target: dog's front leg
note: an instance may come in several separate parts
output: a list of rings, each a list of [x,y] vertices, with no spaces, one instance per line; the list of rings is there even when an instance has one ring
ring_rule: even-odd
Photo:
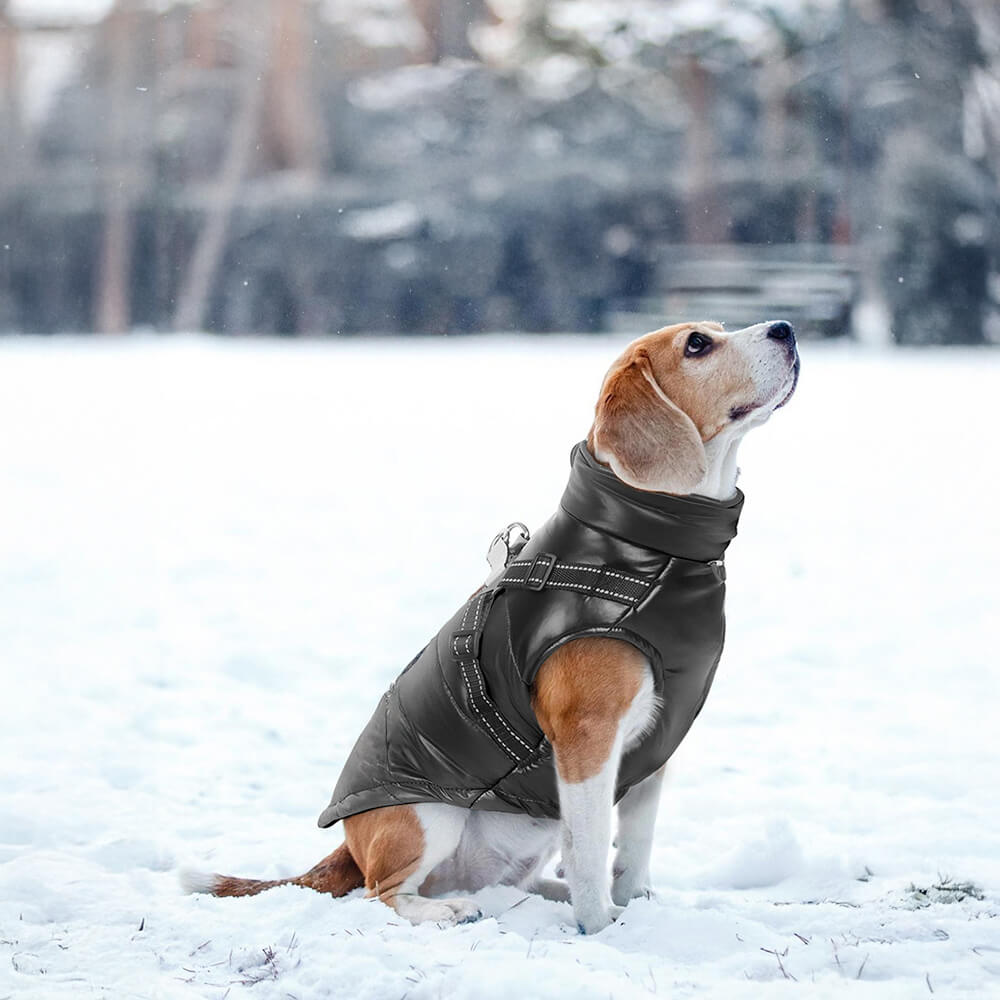
[[[617,918],[623,908],[612,903],[610,891],[608,865],[615,781],[620,761],[622,740],[617,738],[604,764],[596,774],[582,778],[572,764],[561,766],[558,783],[563,839],[563,859],[575,917],[581,933],[592,934],[601,930]],[[573,758],[574,754],[564,751],[562,758]],[[556,747],[557,765],[560,761],[560,750]],[[568,771],[569,779],[562,777]]]
[[[631,788],[618,804],[617,850],[613,866],[612,899],[616,904],[624,906],[632,899],[650,895],[649,862],[657,813],[666,764],[657,771]]]
[[[630,710],[642,692],[652,691],[647,661],[634,647],[616,639],[587,637],[565,643],[543,662],[536,677],[533,705],[541,726],[554,750],[563,840],[563,861],[577,923],[583,933],[596,933],[613,921],[622,910],[612,902],[608,858],[615,787],[626,736],[637,725]]]

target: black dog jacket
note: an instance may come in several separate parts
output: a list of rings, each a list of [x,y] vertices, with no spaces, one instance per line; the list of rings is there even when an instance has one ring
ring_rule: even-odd
[[[583,441],[572,450],[570,478],[558,509],[496,581],[474,594],[390,686],[350,754],[329,804],[317,821],[322,828],[360,812],[397,803],[440,802],[466,807],[558,818],[559,804],[552,748],[543,735],[531,707],[531,685],[541,662],[561,644],[581,636],[607,636],[630,642],[649,658],[661,707],[651,731],[625,753],[618,776],[615,801],[669,759],[698,715],[711,685],[724,643],[724,551],[736,532],[744,495],[722,502],[695,496],[680,497],[634,489],[597,463]]]

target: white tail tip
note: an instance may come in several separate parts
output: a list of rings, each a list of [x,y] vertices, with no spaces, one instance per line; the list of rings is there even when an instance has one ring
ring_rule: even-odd
[[[219,875],[187,869],[182,869],[179,873],[179,879],[182,890],[186,893],[213,893],[219,882]]]

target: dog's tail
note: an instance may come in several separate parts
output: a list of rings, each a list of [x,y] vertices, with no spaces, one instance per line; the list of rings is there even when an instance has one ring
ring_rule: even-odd
[[[255,895],[268,889],[287,884],[302,886],[338,897],[364,885],[364,877],[345,842],[332,853],[303,875],[293,878],[268,881],[202,873],[185,870],[179,874],[183,891],[194,893],[205,893],[220,897]]]

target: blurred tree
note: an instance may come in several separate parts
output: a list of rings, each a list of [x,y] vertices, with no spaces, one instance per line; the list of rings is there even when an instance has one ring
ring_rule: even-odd
[[[19,63],[19,37],[17,28],[8,15],[8,0],[0,0],[0,133],[6,138],[0,147],[0,189],[12,186],[20,179],[19,164],[23,145]]]
[[[480,328],[514,323],[537,328],[597,327],[622,296],[655,312],[676,241],[819,242],[848,237],[871,257],[865,273],[883,276],[905,340],[955,336],[983,313],[1000,249],[996,191],[1000,160],[1000,5],[992,0],[728,0],[676,3],[636,0],[120,0],[65,34],[64,83],[39,123],[21,111],[40,106],[33,54],[47,47],[19,37],[30,0],[0,0],[0,115],[8,138],[20,131],[34,162],[28,170],[15,138],[0,147],[0,228],[17,233],[0,314],[39,329],[123,329],[138,323],[245,330]],[[935,286],[953,303],[969,295],[980,305],[930,321]],[[480,64],[449,60],[466,54],[470,32]]]
[[[438,63],[447,58],[471,58],[475,54],[469,38],[470,28],[485,20],[488,16],[486,0],[409,0],[417,19],[423,28],[427,43],[421,60],[430,63]]]
[[[0,0],[0,135],[7,136],[7,141],[0,145],[0,211],[6,209],[22,180],[22,165],[24,158],[19,80],[18,33],[7,12],[7,0]],[[12,291],[10,252],[0,245],[0,329],[13,325],[16,308]]]
[[[958,154],[945,155],[922,131],[911,129],[892,136],[882,168],[882,190],[888,245],[882,261],[883,282],[892,315],[892,334],[896,342],[906,344],[980,344],[985,341],[984,320],[987,298],[988,262],[986,239],[988,188],[983,173]]]
[[[963,121],[963,136],[965,153],[974,162],[980,164],[992,182],[985,215],[986,248],[989,255],[991,268],[985,325],[987,336],[992,342],[1000,342],[1000,6],[991,0],[971,0],[971,8],[979,33],[982,62],[973,66],[966,88]]]
[[[312,32],[310,28],[312,5],[300,0],[272,0],[274,9],[273,37],[271,41],[267,87],[262,126],[270,143],[273,167],[279,169],[295,169],[314,181],[326,154],[321,116],[318,110],[311,72]]]
[[[990,260],[988,237],[990,218],[994,218],[998,175],[984,158],[978,166],[966,154],[969,100],[988,65],[985,54],[989,46],[975,18],[976,0],[881,0],[881,15],[885,20],[884,45],[894,58],[893,123],[888,137],[880,137],[882,154],[877,173],[880,224],[884,227],[885,249],[881,264],[884,291],[891,310],[893,336],[900,343],[982,343],[988,299]],[[871,80],[861,100],[872,99],[874,88],[886,86],[882,80]]]
[[[716,116],[714,112],[715,81],[712,74],[694,51],[679,63],[673,74],[680,79],[681,91],[685,97],[688,108],[686,135],[687,167],[686,230],[688,242],[715,245],[724,242],[729,238],[727,215],[721,202],[717,174],[720,153],[716,133]]]
[[[203,328],[218,270],[225,248],[227,233],[240,188],[251,167],[256,149],[264,91],[264,83],[274,24],[269,16],[269,0],[244,0],[247,18],[239,23],[241,43],[238,48],[242,61],[237,78],[236,111],[229,130],[224,157],[210,192],[203,203],[201,226],[179,291],[173,325],[176,330],[198,330]]]
[[[107,109],[101,153],[102,202],[103,230],[97,280],[95,325],[98,332],[119,333],[127,331],[131,324],[130,301],[134,202],[137,195],[137,172],[143,165],[133,145],[133,127],[135,104],[138,11],[136,0],[117,0],[106,21],[106,43],[108,50],[107,93]]]
[[[234,77],[234,112],[229,127],[222,158],[210,192],[202,204],[200,228],[179,289],[172,327],[176,329],[201,329],[207,321],[219,270],[225,253],[232,216],[239,200],[241,188],[254,172],[295,171],[300,193],[316,184],[328,152],[323,117],[319,111],[312,69],[314,5],[308,0],[245,0],[238,9],[232,4],[226,10],[225,27],[239,42],[231,49],[238,64]],[[209,48],[207,37],[198,46],[203,52]]]

